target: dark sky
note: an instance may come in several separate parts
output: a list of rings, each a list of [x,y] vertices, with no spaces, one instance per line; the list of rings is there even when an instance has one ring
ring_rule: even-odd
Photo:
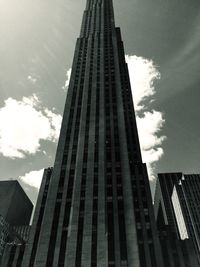
[[[187,173],[200,173],[199,161],[200,157],[200,128],[199,121],[200,107],[199,103],[200,95],[200,52],[200,4],[199,0],[122,0],[114,0],[116,25],[121,27],[126,54],[138,56],[153,60],[161,74],[161,79],[155,83],[156,93],[153,108],[160,111],[164,114],[165,123],[161,133],[167,137],[162,146],[165,155],[156,163],[156,172],[162,172],[181,171]],[[0,108],[4,107],[4,101],[11,97],[19,102],[24,96],[28,97],[35,93],[44,106],[58,114],[62,114],[66,93],[62,88],[66,79],[66,72],[71,66],[76,38],[78,37],[81,21],[82,13],[85,7],[85,0],[43,0],[21,0],[19,5],[18,0],[0,0],[0,60],[1,64],[0,75]],[[23,176],[28,172],[41,169],[45,167],[52,166],[56,148],[56,143],[44,139],[41,143],[41,151],[26,155],[24,159],[11,158],[0,154],[1,179],[17,178],[19,176]],[[35,193],[34,189],[29,188],[29,192]],[[30,75],[36,82],[29,80]]]

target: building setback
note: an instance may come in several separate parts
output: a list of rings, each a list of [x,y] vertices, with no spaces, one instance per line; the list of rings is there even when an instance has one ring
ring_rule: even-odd
[[[121,38],[120,29],[115,27],[112,0],[88,0],[84,12],[80,35],[77,40],[71,75],[53,172],[46,170],[35,214],[29,242],[26,248],[22,267],[78,267],[84,266],[101,267],[105,266],[142,267],[163,267],[159,242],[156,231],[152,202],[146,166],[142,161],[139,143],[127,65],[125,61],[123,44]]]
[[[155,216],[158,228],[166,267],[176,266],[185,267],[193,267],[200,266],[199,255],[199,233],[200,219],[199,221],[200,213],[200,175],[187,175],[180,173],[163,173],[158,175],[154,203]]]
[[[52,172],[53,168],[48,168],[44,170],[44,172],[37,201],[34,214],[33,221],[31,227],[30,234],[28,240],[27,238],[28,242],[26,242],[26,252],[24,262],[24,266],[35,266],[34,263],[40,236],[41,233],[44,214],[45,208],[46,210],[47,195],[49,190],[49,186],[52,175]],[[28,256],[28,263],[27,260],[27,254]]]

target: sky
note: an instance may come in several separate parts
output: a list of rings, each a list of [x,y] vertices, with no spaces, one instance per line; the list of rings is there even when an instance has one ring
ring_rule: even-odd
[[[0,0],[0,95],[0,180],[18,179],[31,199],[35,203],[36,198],[42,175],[43,169],[53,165],[68,83],[76,39],[79,34],[82,15],[85,5],[85,0],[33,0],[12,0]],[[200,95],[200,55],[199,51],[200,45],[200,0],[113,0],[115,13],[115,22],[121,29],[130,76],[135,107],[143,161],[147,163],[152,191],[155,189],[156,173],[161,172],[171,172],[200,173],[200,126],[199,121],[200,107],[199,103]]]

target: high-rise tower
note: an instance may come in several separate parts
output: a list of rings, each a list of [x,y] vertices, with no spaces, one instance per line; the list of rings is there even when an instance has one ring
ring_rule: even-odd
[[[127,65],[125,61],[123,45],[119,28],[115,28],[112,0],[87,0],[86,10],[84,12],[80,35],[77,41],[61,130],[52,177],[47,184],[48,190],[43,190],[45,201],[40,195],[41,205],[37,207],[30,240],[26,250],[23,263],[23,267],[64,267],[96,266],[163,267],[159,244],[156,232],[149,184],[146,167],[142,162],[134,111]]]

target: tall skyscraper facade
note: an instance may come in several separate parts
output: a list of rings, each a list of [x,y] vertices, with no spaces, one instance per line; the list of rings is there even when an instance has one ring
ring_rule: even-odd
[[[67,95],[60,135],[54,166],[52,174],[46,171],[40,193],[30,239],[25,252],[23,267],[58,267],[104,266],[143,267],[162,267],[163,263],[155,225],[151,196],[146,166],[142,161],[139,143],[132,97],[127,65],[125,61],[123,44],[121,38],[120,29],[115,27],[112,0],[87,0],[86,8],[84,12],[80,35],[76,44],[71,77]]]

